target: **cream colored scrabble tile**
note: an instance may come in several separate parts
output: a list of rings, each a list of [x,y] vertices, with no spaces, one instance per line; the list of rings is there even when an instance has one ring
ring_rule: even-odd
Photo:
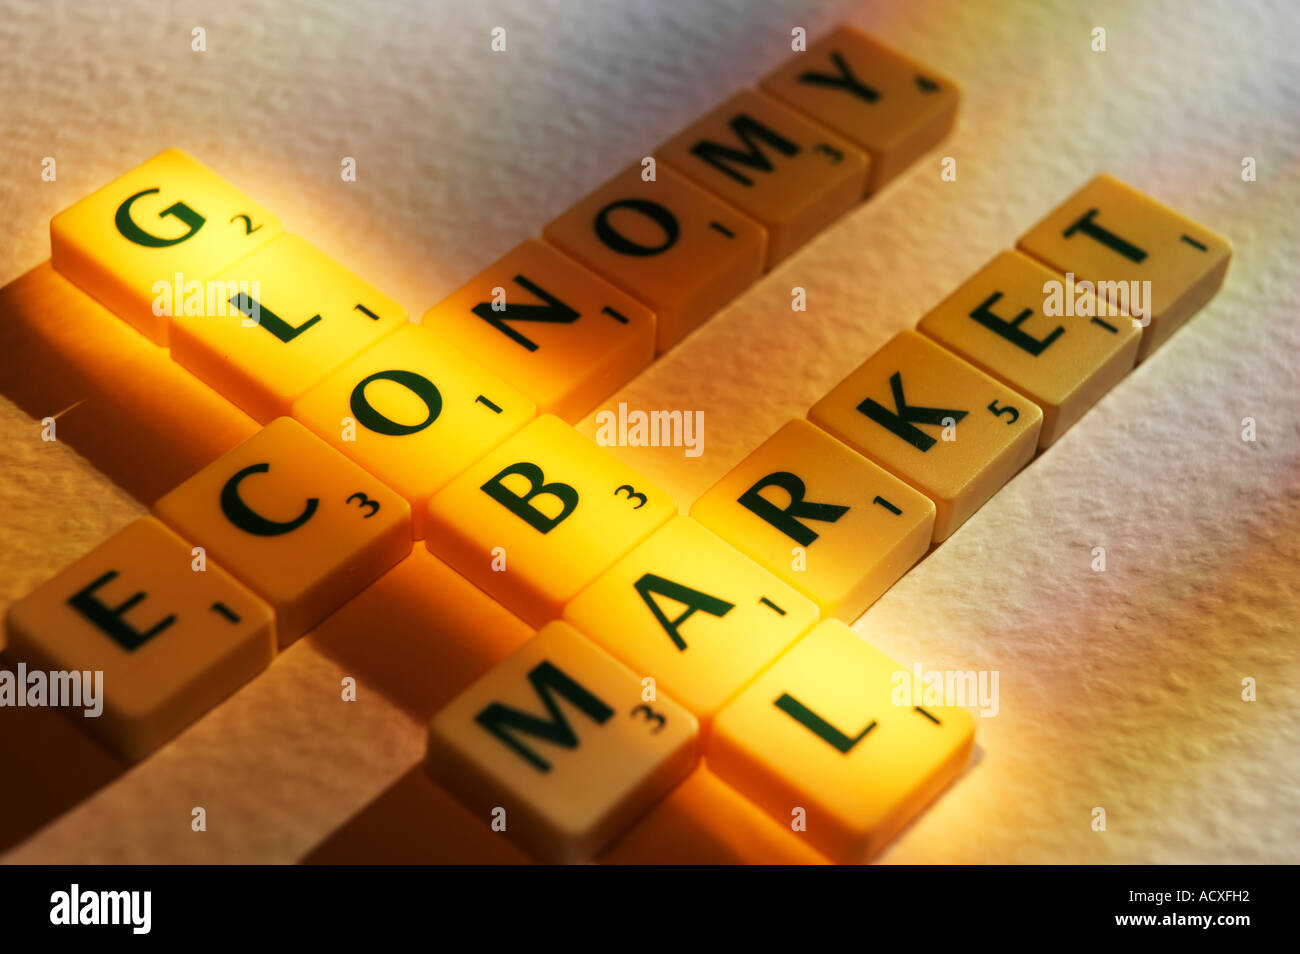
[[[421,322],[441,339],[464,352],[531,397],[541,413],[552,413],[573,424],[648,365],[654,358],[655,316],[646,307],[572,259],[538,239],[527,239],[427,312]]]
[[[407,555],[411,548],[409,506],[403,498],[290,418],[278,419],[158,500],[153,513],[274,606],[281,647],[289,644]]]
[[[818,620],[818,610],[812,602],[688,516],[676,517],[599,577],[564,608],[565,619],[688,708],[700,720],[705,735],[712,718],[728,698]]]
[[[1069,273],[1075,281],[1094,283],[1098,298],[1145,324],[1137,361],[1142,361],[1215,294],[1225,278],[1232,251],[1227,239],[1109,175],[1099,175],[1049,213],[1018,241],[1018,248],[1061,273]],[[1123,320],[1112,313],[1106,320]]]
[[[860,201],[865,187],[868,162],[865,152],[772,98],[755,90],[743,90],[692,124],[655,151],[656,157],[762,224],[768,233],[767,268],[774,267]]]
[[[960,96],[955,82],[893,50],[854,27],[843,24],[803,52],[797,52],[761,82],[761,89],[839,134],[869,153],[871,160],[866,191],[872,194],[896,177],[948,134],[954,123]]]
[[[83,687],[81,705],[67,709],[68,714],[125,758],[142,760],[266,667],[275,653],[275,622],[271,607],[214,562],[197,560],[192,545],[152,516],[136,520],[12,606],[6,616],[7,655],[31,670],[92,674]],[[85,692],[93,689],[103,710],[87,718],[90,701]]]
[[[293,402],[338,367],[385,336],[407,325],[405,312],[399,304],[296,235],[284,235],[226,269],[213,282],[220,290],[200,313],[173,318],[171,353],[175,360],[263,424],[290,413]]]
[[[429,327],[407,324],[353,358],[294,402],[291,414],[321,438],[403,495],[411,505],[413,537],[422,540],[430,495],[536,416],[534,404],[526,395],[448,345]]]
[[[967,766],[976,729],[973,717],[961,707],[897,704],[895,690],[902,668],[837,620],[822,622],[754,681],[718,717],[708,758],[709,769],[769,813],[774,820],[789,826],[797,809],[803,809],[808,842],[833,860],[843,863],[863,862],[875,853]]]
[[[623,171],[548,224],[542,233],[547,241],[644,303],[656,314],[656,351],[661,352],[670,348],[754,282],[763,271],[767,237],[762,227],[664,164],[657,165],[653,182],[644,180],[640,163]]]
[[[896,336],[833,389],[809,411],[809,419],[932,499],[937,507],[933,542],[943,541],[1034,456],[1043,412],[1033,403],[916,332],[905,331]]]
[[[628,824],[670,792],[696,765],[697,724],[691,714],[663,695],[651,702],[644,701],[641,679],[567,624],[556,620],[473,684],[434,717],[430,728],[427,767],[436,780],[457,795],[488,828],[496,819],[509,837],[544,861],[577,862],[589,860]]]
[[[1062,315],[1050,296],[1062,292],[1060,276],[1020,252],[1009,250],[1001,253],[918,322],[919,331],[1034,402],[1044,413],[1038,444],[1040,449],[1052,444],[1128,372],[1136,357],[1142,331],[1126,317],[1101,318],[1085,307],[1086,315]]]
[[[169,148],[56,215],[50,225],[53,267],[159,346],[169,344],[170,317],[195,289],[203,296],[203,284],[222,269],[277,237],[282,232],[279,219],[184,151]]]
[[[565,604],[603,571],[677,512],[677,505],[668,494],[555,416],[542,415],[482,458],[432,497],[427,520],[426,544],[430,551],[535,627],[559,616]]]
[[[852,621],[927,552],[934,523],[935,506],[929,499],[820,429],[801,419],[789,422],[696,500],[690,511],[692,517],[816,603],[824,615]]]

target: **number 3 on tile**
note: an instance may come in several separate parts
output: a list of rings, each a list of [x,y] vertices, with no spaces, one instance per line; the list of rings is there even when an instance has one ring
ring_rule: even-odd
[[[368,519],[376,514],[380,508],[380,504],[376,501],[370,499],[363,492],[355,492],[346,498],[346,503],[351,504],[354,500],[358,502],[358,506],[364,509],[369,508],[363,519]]]
[[[645,494],[638,492],[629,484],[622,484],[614,490],[615,497],[625,493],[629,501],[636,500],[639,502],[631,509],[638,510],[647,503],[647,498]]]
[[[651,730],[651,734],[656,734],[664,729],[666,722],[666,717],[663,715],[654,711],[649,705],[642,704],[630,711],[632,716],[642,715],[645,721],[654,724],[655,728]]]

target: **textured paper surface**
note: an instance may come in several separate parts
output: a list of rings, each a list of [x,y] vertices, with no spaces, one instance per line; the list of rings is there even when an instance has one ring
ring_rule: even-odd
[[[418,314],[597,184],[786,56],[792,25],[816,35],[845,18],[959,81],[965,95],[955,135],[898,182],[819,237],[608,402],[705,411],[705,454],[690,460],[671,447],[618,452],[686,505],[791,416],[796,416],[891,335],[921,315],[1097,171],[1108,171],[1230,238],[1236,251],[1225,288],[1192,322],[871,609],[855,628],[907,667],[999,670],[1001,712],[980,722],[976,763],[881,856],[887,862],[1236,862],[1300,860],[1300,669],[1295,631],[1300,612],[1300,425],[1297,421],[1300,17],[1287,3],[1014,3],[671,2],[375,3],[80,4],[0,0],[0,98],[5,103],[0,186],[0,282],[48,258],[48,220],[57,211],[168,145],[187,149],[279,213],[289,229],[304,235]],[[424,724],[364,681],[356,705],[338,701],[345,666],[307,640],[155,757],[102,787],[4,857],[10,862],[296,861],[421,758]],[[6,402],[0,403],[1,601],[7,604],[128,521],[141,509]],[[507,27],[508,53],[489,53],[490,28]],[[789,311],[793,285],[808,289],[808,313]],[[189,831],[192,806],[208,808],[208,832]],[[57,157],[58,182],[40,182],[41,157]],[[340,182],[341,157],[357,158],[358,182]],[[957,158],[957,182],[939,181],[942,155]],[[1108,53],[1089,51],[1094,26],[1108,29]],[[206,28],[208,53],[190,52],[192,27]],[[1242,156],[1257,158],[1258,182],[1241,182]],[[39,766],[5,767],[6,790]],[[1258,702],[1240,701],[1245,676],[1258,680]],[[1245,416],[1257,419],[1258,442],[1239,439]],[[1107,572],[1091,571],[1093,547],[1107,548]],[[1091,831],[1092,808],[1107,809],[1108,831]]]

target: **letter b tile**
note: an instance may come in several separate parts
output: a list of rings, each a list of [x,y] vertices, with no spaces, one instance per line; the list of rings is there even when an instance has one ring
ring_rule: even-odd
[[[559,616],[567,600],[678,511],[673,498],[554,415],[543,415],[524,427],[432,497],[426,525],[426,543],[430,551],[535,627]]]

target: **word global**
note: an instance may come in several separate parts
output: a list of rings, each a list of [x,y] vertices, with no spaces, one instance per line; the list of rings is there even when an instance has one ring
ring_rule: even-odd
[[[598,428],[595,437],[596,443],[602,446],[663,446],[684,447],[685,457],[698,457],[702,454],[703,411],[655,411],[633,410],[629,412],[626,402],[619,402],[617,413],[608,409],[598,412],[595,419]]]

